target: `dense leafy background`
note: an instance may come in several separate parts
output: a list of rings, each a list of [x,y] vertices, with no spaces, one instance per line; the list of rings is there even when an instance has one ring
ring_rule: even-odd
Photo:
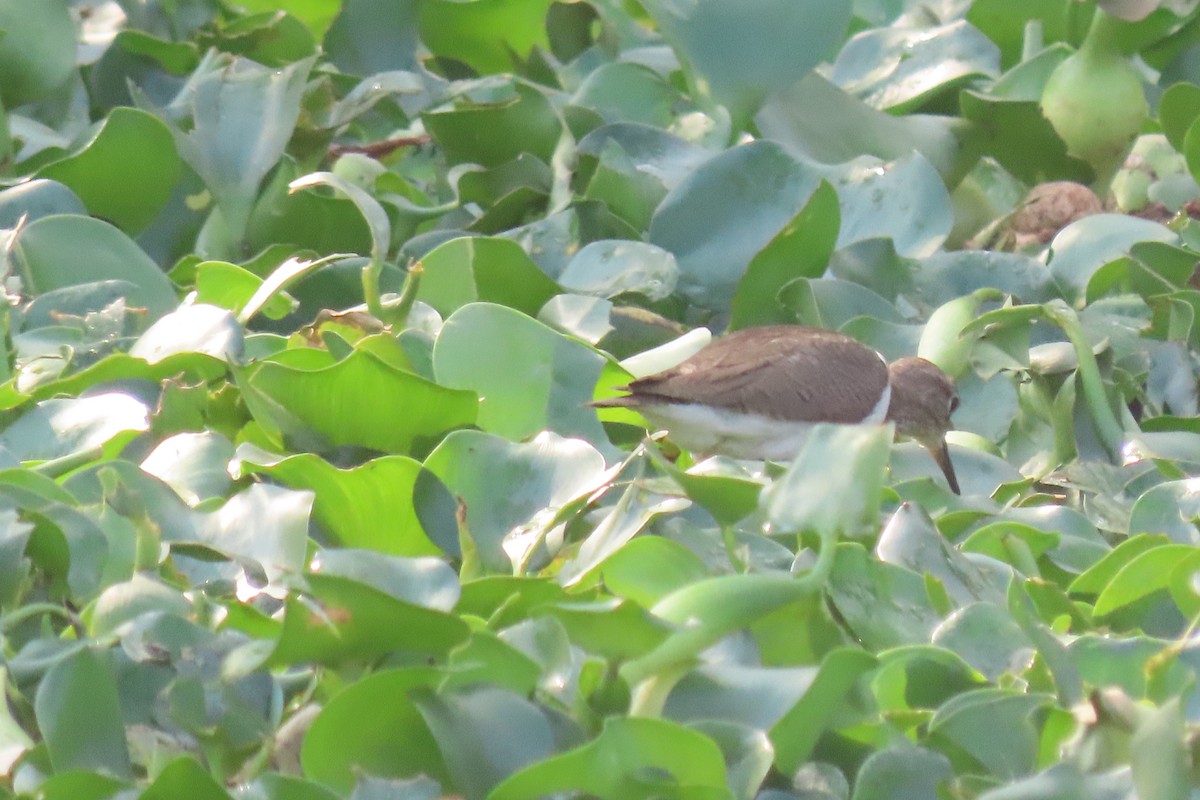
[[[1200,724],[1200,399],[1197,392],[1200,235],[1200,11],[1182,0],[870,0],[0,0],[0,239],[6,272],[0,387],[0,620],[6,704],[0,710],[0,795],[69,800],[115,798],[759,798],[763,800],[1194,798]],[[963,397],[951,439],[964,496],[949,494],[927,454],[879,429],[823,429],[791,466],[664,458],[630,411],[595,412],[585,404],[703,344],[700,332],[790,321],[844,330],[891,357],[919,352],[954,375]]]

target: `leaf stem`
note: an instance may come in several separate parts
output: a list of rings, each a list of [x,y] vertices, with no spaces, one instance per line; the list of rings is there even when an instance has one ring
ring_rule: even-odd
[[[1120,450],[1125,432],[1109,402],[1096,358],[1074,310],[1063,301],[1053,301],[1043,305],[1048,318],[1062,329],[1075,349],[1078,361],[1078,372],[1084,395],[1092,420],[1100,439],[1114,461],[1120,458]]]

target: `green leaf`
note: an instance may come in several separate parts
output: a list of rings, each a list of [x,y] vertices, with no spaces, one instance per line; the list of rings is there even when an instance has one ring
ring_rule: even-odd
[[[141,800],[171,800],[183,795],[199,800],[227,800],[230,796],[196,760],[187,756],[180,756],[171,761],[163,768],[140,796]]]
[[[1052,702],[1050,695],[1003,689],[983,688],[959,694],[940,707],[928,724],[931,738],[945,740],[968,754],[997,777],[1011,779],[1029,772],[1036,766],[1038,732],[1031,717],[1036,711]]]
[[[446,388],[390,366],[370,352],[358,350],[337,363],[309,368],[268,361],[260,362],[237,372],[247,405],[257,421],[287,436],[310,442],[322,450],[332,446],[356,445],[391,453],[407,454],[445,431],[475,422],[477,402],[473,393]]]
[[[467,639],[468,629],[463,621],[450,614],[401,600],[361,580],[336,574],[326,575],[317,572],[306,575],[307,596],[293,596],[288,599],[278,642],[270,657],[271,665],[288,666],[312,662],[330,665],[371,661],[394,651],[404,651],[433,655],[444,655]]]
[[[691,84],[729,108],[739,121],[753,115],[769,93],[789,87],[805,76],[840,41],[851,18],[851,3],[844,0],[756,0],[733,7],[719,0],[702,0],[687,4],[653,0],[644,4],[686,67]]]
[[[464,4],[453,0],[427,0],[420,5],[419,23],[422,42],[437,56],[452,58],[469,65],[481,74],[513,71],[535,46],[549,51],[549,43],[546,37],[545,20],[549,0],[483,0]]]
[[[529,558],[564,506],[596,489],[604,469],[604,458],[594,449],[579,439],[565,439],[547,431],[526,444],[514,444],[494,435],[478,431],[458,431],[448,435],[428,457],[424,466],[447,487],[460,508],[460,533],[473,543],[487,572],[512,572],[514,562],[520,564]],[[418,515],[422,513],[421,498],[417,500]]]
[[[708,575],[703,562],[687,548],[666,538],[655,536],[647,536],[632,539],[604,561],[601,570],[605,586],[615,595],[629,599],[646,607],[651,607],[666,595]]]
[[[32,6],[22,0],[0,0],[0,30],[5,34],[0,40],[0,72],[6,76],[0,91],[0,101],[6,107],[11,108],[38,101],[65,83],[75,67],[75,31],[66,0],[47,0]]]
[[[263,474],[272,476],[291,488],[314,491],[314,514],[336,543],[348,547],[364,548],[387,554],[406,556],[435,555],[442,551],[426,536],[414,509],[413,492],[421,467],[420,463],[403,456],[383,456],[352,468],[340,469],[312,454],[305,453],[282,457],[243,443],[236,453],[242,474]]]
[[[262,179],[278,161],[292,133],[300,112],[300,98],[314,60],[304,59],[275,72],[243,58],[214,65],[194,83],[190,97],[194,126],[188,131],[172,126],[179,154],[202,179],[216,200],[223,221],[234,243],[242,239]]]
[[[650,228],[650,242],[674,254],[680,270],[679,292],[691,303],[711,310],[724,309],[730,302],[740,279],[755,255],[778,235],[805,205],[820,181],[814,169],[796,161],[774,142],[759,141],[729,149],[704,163],[669,193],[655,212]]]
[[[357,773],[362,772],[380,777],[403,778],[423,773],[445,783],[449,778],[435,739],[408,695],[413,689],[436,686],[444,675],[438,670],[426,666],[382,671],[354,682],[332,697],[313,722],[304,738],[301,757],[306,775],[346,793],[354,786]]]
[[[146,112],[131,108],[115,108],[97,127],[94,134],[76,153],[41,168],[36,176],[58,181],[75,192],[91,214],[106,219],[131,235],[145,230],[167,204],[179,178],[181,163],[169,130],[159,119]]]
[[[34,701],[34,711],[54,770],[59,773],[75,770],[96,770],[120,777],[133,777],[126,743],[116,679],[107,651],[85,648],[54,664],[39,684]]]
[[[835,534],[850,535],[876,525],[880,511],[884,471],[887,465],[892,434],[888,427],[817,425],[813,430],[804,448],[782,477],[764,491],[762,503],[774,531],[781,533],[815,532],[824,537]],[[832,492],[840,498],[836,505],[825,502]]]
[[[468,390],[480,396],[478,423],[482,429],[519,441],[545,429],[566,436],[578,436],[600,447],[608,447],[608,440],[594,412],[587,407],[606,360],[593,350],[512,309],[496,304],[474,303],[461,307],[444,324],[433,351],[433,370],[440,384],[455,389]],[[519,354],[519,362],[514,362],[513,354]]]
[[[597,738],[585,745],[525,768],[499,784],[488,796],[490,800],[530,800],[573,790],[583,792],[607,800],[649,798],[675,787],[722,789],[722,793],[708,796],[729,797],[725,785],[726,771],[720,751],[712,740],[692,730],[664,720],[628,718],[608,719]]]
[[[0,434],[0,446],[21,461],[44,461],[84,453],[94,448],[102,448],[108,457],[115,456],[132,439],[149,428],[148,409],[142,402],[127,394],[112,392],[92,395],[86,398],[68,398],[43,401],[23,415]]]
[[[438,744],[454,785],[468,797],[486,797],[489,790],[520,769],[552,755],[556,750],[554,732],[548,716],[530,701],[506,690],[483,686],[435,695],[430,692],[415,692],[414,701]]]
[[[737,286],[733,299],[729,329],[733,330],[754,325],[791,322],[793,316],[778,302],[778,295],[785,285],[796,278],[818,278],[824,273],[837,241],[841,223],[837,192],[830,183],[822,181],[803,207],[781,231],[753,257]]]
[[[416,47],[419,41],[417,25],[418,14],[422,4],[417,0],[344,0],[324,39],[323,46],[332,62],[345,73],[368,76],[392,70],[406,70],[416,67]]]
[[[863,763],[857,775],[852,800],[918,800],[937,796],[940,787],[948,783],[953,775],[950,763],[946,757],[934,751],[908,744],[875,751]]]
[[[561,289],[542,272],[517,243],[507,239],[479,237],[454,238],[440,245],[421,258],[423,273],[416,297],[445,316],[470,303],[481,301],[504,305],[533,317]]]
[[[473,163],[488,167],[495,167],[528,152],[546,163],[550,162],[563,130],[562,122],[549,100],[541,90],[530,84],[497,76],[469,86],[456,104],[427,111],[421,116],[431,136],[452,164]],[[424,9],[456,7],[462,8],[504,4],[516,6],[521,0],[486,0],[464,4],[446,0],[423,4]],[[531,5],[521,2],[523,8]]]
[[[178,302],[171,284],[156,264],[130,239],[118,229],[100,220],[70,215],[57,215],[40,218],[21,229],[13,243],[11,257],[28,293],[41,294],[55,289],[103,280],[123,280],[133,285],[126,298],[130,305],[146,307],[149,319],[155,319],[175,308]]]
[[[1143,712],[1130,744],[1130,754],[1133,779],[1139,796],[1161,798],[1165,800],[1184,800],[1191,795],[1191,759],[1186,745],[1185,724],[1179,698],[1174,698],[1158,708]]]
[[[1169,538],[1162,535],[1143,533],[1129,538],[1119,544],[1100,560],[1072,582],[1067,588],[1072,594],[1090,594],[1099,595],[1125,566],[1142,554],[1161,547],[1169,543]]]
[[[793,706],[770,728],[769,735],[775,750],[775,762],[782,771],[792,774],[811,759],[813,751],[822,733],[833,720],[838,709],[863,675],[876,666],[877,661],[871,654],[843,647],[834,651],[825,657],[815,677],[801,699]]]
[[[1086,217],[1073,223],[1058,233],[1052,242],[1053,257],[1049,269],[1068,300],[1074,302],[1083,298],[1092,275],[1102,266],[1128,253],[1133,244],[1150,241],[1173,243],[1179,241],[1172,231],[1155,222],[1124,215],[1100,214]]]
[[[1125,563],[1102,591],[1096,601],[1093,612],[1097,617],[1109,614],[1170,585],[1171,570],[1185,559],[1193,561],[1200,549],[1190,545],[1167,544],[1143,552]]]
[[[855,36],[841,49],[828,75],[831,81],[872,106],[895,114],[914,110],[938,95],[963,85],[973,79],[998,76],[1000,53],[998,47],[978,30],[961,19],[938,27],[882,28],[866,31]]]
[[[941,175],[947,176],[955,172],[960,146],[959,137],[953,133],[958,124],[955,120],[940,117],[914,115],[898,118],[870,107],[843,91],[818,74],[814,73],[773,94],[755,119],[764,136],[782,144],[792,153],[826,164],[840,164],[868,154],[887,161],[903,158],[916,151],[925,156]]]

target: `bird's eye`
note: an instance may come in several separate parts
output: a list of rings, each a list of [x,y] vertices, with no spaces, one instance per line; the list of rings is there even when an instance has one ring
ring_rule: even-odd
[[[952,415],[959,406],[959,399],[956,395],[952,395],[949,402],[949,411]]]

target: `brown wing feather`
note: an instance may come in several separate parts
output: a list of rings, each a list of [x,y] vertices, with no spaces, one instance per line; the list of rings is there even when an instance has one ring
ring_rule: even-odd
[[[719,339],[674,368],[630,383],[630,396],[601,402],[606,405],[634,406],[655,403],[701,403],[733,410],[801,421],[857,422],[866,416],[873,408],[888,381],[887,367],[878,354],[849,337],[827,330],[795,326],[772,326],[742,330]]]

